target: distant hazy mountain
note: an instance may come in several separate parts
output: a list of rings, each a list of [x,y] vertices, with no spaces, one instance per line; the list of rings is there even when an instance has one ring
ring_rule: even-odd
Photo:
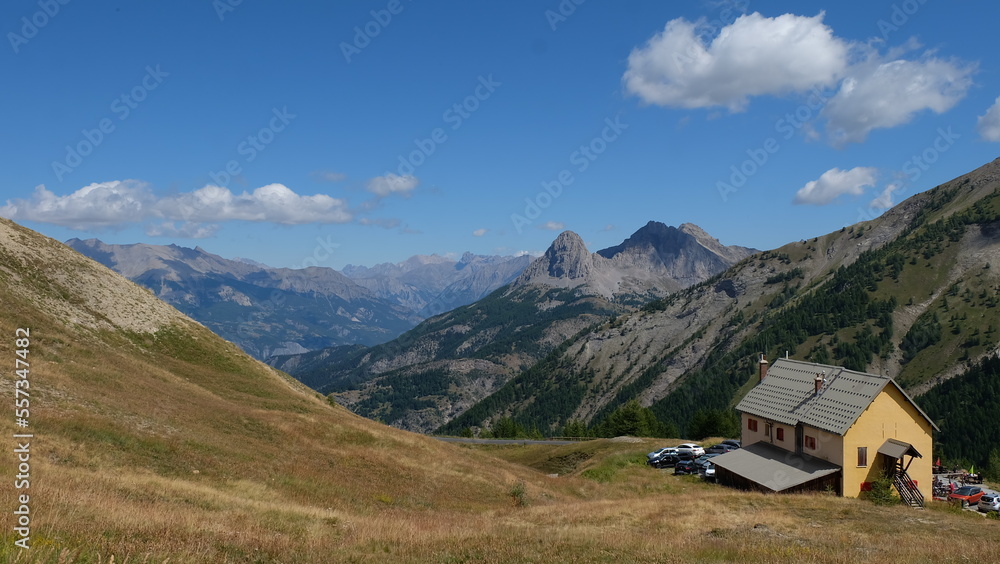
[[[487,256],[465,253],[458,262],[436,255],[418,255],[399,263],[383,263],[370,267],[347,265],[342,272],[356,283],[370,290],[378,297],[395,302],[415,312],[421,317],[426,318],[481,299],[494,290],[511,282],[530,264],[532,256]]]
[[[568,230],[559,235],[542,257],[537,258],[509,285],[474,303],[432,318],[391,342],[371,348],[342,347],[274,358],[268,361],[321,392],[336,392],[337,399],[363,415],[380,418],[388,423],[413,430],[429,431],[461,414],[472,405],[496,391],[518,373],[535,364],[570,337],[602,323],[611,316],[629,311],[629,304],[641,304],[712,276],[754,251],[741,247],[724,247],[695,226],[671,227],[652,221],[619,246],[590,254],[580,236]],[[420,270],[431,260],[412,269]]]
[[[295,353],[338,345],[359,344],[371,345],[389,340],[415,325],[421,318],[406,308],[380,298],[333,269],[316,267],[297,270],[267,267],[251,261],[226,259],[197,248],[140,244],[124,245],[108,245],[96,239],[85,240],[71,239],[65,244],[153,291],[156,295],[258,358],[265,358],[274,354]]]

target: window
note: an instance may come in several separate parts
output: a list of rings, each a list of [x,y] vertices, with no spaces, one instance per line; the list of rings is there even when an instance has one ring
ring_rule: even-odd
[[[784,441],[784,428],[780,427],[779,426],[776,430],[776,439],[779,441]]]
[[[812,450],[816,450],[816,441],[815,437],[805,436],[804,441],[805,447]]]
[[[750,418],[748,418],[747,423],[747,429],[753,432],[757,432],[758,428],[758,421],[754,419]]]
[[[857,467],[865,467],[868,465],[867,454],[867,447],[858,447],[857,452]]]

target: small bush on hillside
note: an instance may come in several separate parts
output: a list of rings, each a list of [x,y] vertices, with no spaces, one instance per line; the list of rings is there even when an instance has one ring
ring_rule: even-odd
[[[526,486],[524,481],[518,480],[511,488],[507,494],[512,498],[513,502],[516,507],[524,507],[528,505]]]
[[[871,483],[871,490],[865,493],[865,498],[877,505],[884,506],[898,504],[900,501],[892,491],[892,481],[887,477],[883,476]]]

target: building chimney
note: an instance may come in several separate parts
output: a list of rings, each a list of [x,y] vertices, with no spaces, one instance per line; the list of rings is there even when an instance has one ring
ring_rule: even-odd
[[[819,395],[819,393],[823,385],[824,381],[822,374],[817,373],[814,380],[815,391],[815,395]]]
[[[765,377],[767,373],[768,369],[768,362],[765,355],[761,353],[759,363],[759,381],[762,381]]]

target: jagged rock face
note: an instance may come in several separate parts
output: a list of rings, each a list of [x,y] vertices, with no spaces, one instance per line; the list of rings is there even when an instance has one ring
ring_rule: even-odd
[[[518,285],[536,283],[550,279],[586,282],[592,274],[594,266],[593,258],[580,236],[571,231],[565,231],[559,235],[546,252],[532,263],[518,279]],[[561,284],[548,283],[548,285],[560,286]]]
[[[661,296],[709,278],[757,251],[743,247],[726,247],[694,224],[683,224],[679,229],[658,222],[651,221],[621,244],[590,254],[580,236],[570,231],[560,234],[543,256],[530,265],[516,282],[515,286],[538,284],[560,287],[580,287],[608,298],[631,294],[639,296]]]

